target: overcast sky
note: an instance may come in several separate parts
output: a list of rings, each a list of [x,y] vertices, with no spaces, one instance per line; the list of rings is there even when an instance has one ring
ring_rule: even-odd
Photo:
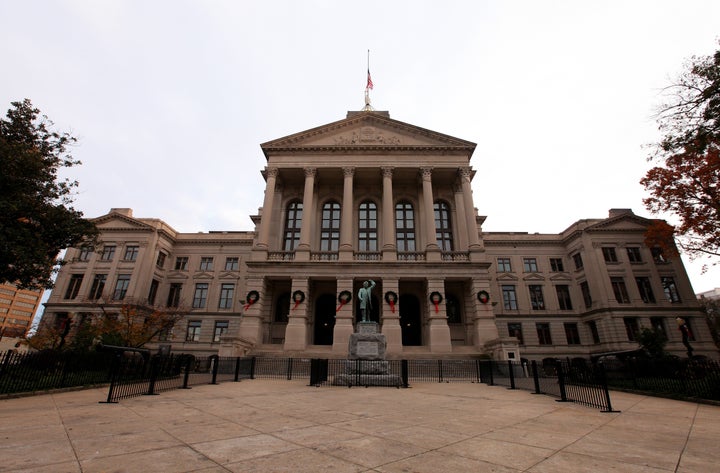
[[[389,111],[392,118],[478,143],[471,165],[478,171],[473,182],[475,205],[487,219],[483,230],[559,233],[578,219],[606,217],[610,208],[631,208],[639,215],[651,217],[641,202],[645,194],[639,182],[649,167],[647,145],[659,137],[653,117],[663,87],[682,71],[686,58],[714,53],[720,37],[720,1],[451,1],[179,1],[81,1],[1,0],[0,5],[0,49],[3,67],[0,76],[0,111],[8,110],[10,102],[28,98],[62,130],[80,138],[71,153],[84,163],[68,174],[81,182],[75,205],[88,217],[102,216],[113,207],[132,207],[136,217],[159,217],[179,231],[252,230],[250,218],[262,204],[264,184],[260,171],[266,162],[258,144],[344,118],[347,111],[363,108],[368,48],[373,81],[372,106]],[[687,265],[696,293],[720,286],[720,267],[701,274],[701,261]]]

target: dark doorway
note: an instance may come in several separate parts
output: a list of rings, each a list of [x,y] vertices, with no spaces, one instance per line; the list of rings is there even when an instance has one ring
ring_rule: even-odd
[[[399,310],[402,335],[402,344],[405,346],[418,346],[422,345],[420,307],[418,298],[414,295],[410,294],[401,294],[399,297]]]
[[[318,298],[315,306],[314,329],[314,345],[333,345],[333,336],[335,321],[335,313],[336,307],[334,294],[323,294]]]

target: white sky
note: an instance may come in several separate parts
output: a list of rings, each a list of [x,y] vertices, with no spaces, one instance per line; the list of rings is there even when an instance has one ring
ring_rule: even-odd
[[[264,184],[260,171],[266,162],[258,144],[344,118],[348,110],[362,109],[368,48],[371,52],[372,100],[375,109],[389,111],[392,118],[478,143],[471,165],[478,171],[472,186],[479,213],[488,216],[483,230],[558,233],[579,219],[605,217],[611,207],[629,208],[650,218],[641,201],[645,194],[639,182],[649,167],[645,145],[659,138],[652,115],[660,99],[660,89],[682,70],[684,61],[692,55],[709,55],[717,49],[720,36],[720,1],[470,1],[220,1],[1,0],[0,5],[0,53],[4,62],[0,79],[0,110],[4,114],[11,102],[28,98],[62,130],[80,138],[72,154],[84,163],[68,174],[81,182],[75,206],[88,217],[102,216],[112,207],[132,207],[136,217],[159,217],[179,231],[252,230],[250,218],[262,204]],[[720,266],[701,275],[701,261],[687,266],[696,293],[720,286]]]

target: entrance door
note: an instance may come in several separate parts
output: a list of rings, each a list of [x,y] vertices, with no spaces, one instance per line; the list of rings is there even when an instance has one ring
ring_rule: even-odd
[[[333,336],[335,321],[335,298],[334,294],[323,294],[318,298],[315,306],[314,327],[314,344],[319,345],[333,345]]]
[[[402,338],[402,344],[405,346],[418,346],[422,345],[421,327],[420,306],[419,300],[415,295],[409,294],[401,294],[399,298],[399,309]]]

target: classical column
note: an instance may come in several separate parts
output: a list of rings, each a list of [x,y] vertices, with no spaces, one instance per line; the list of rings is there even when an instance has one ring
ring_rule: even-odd
[[[461,182],[458,179],[453,185],[454,198],[456,210],[456,216],[455,220],[457,227],[457,234],[458,251],[467,251],[468,247],[468,239],[467,220]]]
[[[297,250],[301,250],[310,251],[310,238],[314,222],[313,214],[315,178],[317,174],[317,168],[305,168],[305,182],[303,200],[303,210],[300,237],[300,241]]]
[[[345,260],[352,260],[353,243],[352,245],[353,236],[353,178],[355,171],[355,167],[343,167],[344,183],[342,209],[341,214],[340,249],[340,259]]]
[[[472,191],[470,182],[471,176],[471,167],[461,167],[459,170],[463,194],[469,245],[470,249],[477,249],[481,248],[480,242],[478,234],[477,223],[475,213],[475,209],[472,197]]]
[[[383,242],[382,247],[385,254],[386,251],[393,252],[396,250],[394,209],[393,186],[392,188],[393,167],[382,167],[383,184],[382,205],[382,216],[383,230],[382,228]]]
[[[422,182],[423,196],[423,208],[424,218],[423,218],[425,229],[426,251],[439,251],[439,247],[437,243],[435,222],[434,213],[434,202],[432,188],[432,167],[424,167],[420,169]]]
[[[446,300],[444,280],[440,279],[428,279],[426,300],[428,317],[427,323],[429,344],[431,353],[448,353],[452,352],[451,336],[449,327],[447,321]],[[435,303],[431,299],[431,295],[435,292],[439,293],[442,297],[443,301]]]
[[[263,249],[268,249],[268,244],[269,230],[272,218],[272,211],[276,185],[276,181],[279,171],[277,168],[266,168],[266,176],[267,176],[262,215],[259,232],[258,231],[257,247]]]

